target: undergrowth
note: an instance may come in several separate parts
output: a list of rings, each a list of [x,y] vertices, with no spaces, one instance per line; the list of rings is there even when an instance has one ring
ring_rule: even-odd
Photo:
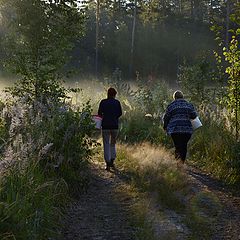
[[[240,165],[239,161],[240,153],[240,143],[236,141],[233,135],[226,129],[224,124],[210,121],[205,121],[202,128],[196,131],[193,136],[192,140],[189,145],[189,153],[191,162],[196,166],[210,173],[217,178],[228,184],[233,186],[237,186],[240,181]]]
[[[67,183],[62,179],[46,179],[44,172],[38,165],[28,167],[25,169],[19,170],[19,166],[15,166],[5,177],[1,177],[0,192],[0,238],[3,239],[48,239],[46,238],[57,236],[59,227],[61,213],[60,209],[66,204],[68,197],[67,193],[68,189]]]
[[[0,162],[0,239],[14,239],[25,240],[29,239],[38,240],[43,240],[59,236],[61,227],[60,225],[64,207],[71,197],[78,197],[79,193],[86,190],[89,181],[89,177],[87,173],[88,159],[96,143],[89,136],[93,128],[91,117],[91,107],[88,105],[81,109],[74,109],[74,106],[59,103],[48,108],[35,100],[34,104],[30,104],[20,97],[17,101],[7,102],[5,107],[1,114],[2,123],[0,132],[2,139]]]
[[[212,226],[217,220],[222,207],[217,197],[213,194],[207,193],[199,190],[196,192],[184,169],[179,169],[172,155],[162,147],[157,148],[152,145],[146,143],[141,145],[120,145],[118,150],[117,165],[119,169],[125,177],[128,183],[141,194],[147,194],[149,199],[154,192],[155,199],[163,207],[160,209],[169,209],[174,211],[177,215],[186,217],[181,218],[182,224],[186,225],[191,230],[186,239],[200,239],[197,237],[201,236],[205,239],[211,239],[213,231]],[[145,220],[146,218],[146,212],[143,207],[143,212],[145,212]]]

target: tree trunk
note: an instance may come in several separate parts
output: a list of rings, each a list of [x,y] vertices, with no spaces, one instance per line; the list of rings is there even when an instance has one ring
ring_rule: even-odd
[[[182,0],[179,0],[179,12],[181,15],[182,11]]]
[[[229,24],[230,8],[230,2],[229,0],[225,0],[226,4],[226,41],[225,45],[228,50],[229,44]]]
[[[95,58],[95,75],[97,80],[98,78],[98,67],[99,55],[98,57],[99,53],[99,28],[100,12],[100,0],[97,0],[96,7],[96,41]]]
[[[194,20],[194,0],[191,0],[191,19]]]
[[[131,47],[130,58],[129,73],[130,77],[132,77],[133,71],[133,62],[134,54],[135,40],[135,36],[136,24],[137,8],[137,0],[134,0],[134,7],[133,22],[132,32]]]

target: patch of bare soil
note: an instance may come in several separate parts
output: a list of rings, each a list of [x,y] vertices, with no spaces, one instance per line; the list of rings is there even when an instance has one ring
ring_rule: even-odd
[[[216,222],[214,223],[212,240],[240,240],[240,196],[239,192],[231,190],[228,186],[226,186],[209,175],[189,166],[187,171],[196,190],[196,191],[203,190],[207,192],[214,193],[217,197],[222,206],[222,208]]]
[[[91,180],[89,188],[86,194],[81,195],[78,201],[72,203],[64,220],[63,239],[68,240],[127,240],[136,239],[135,233],[136,231],[129,221],[129,214],[130,216],[129,206],[131,203],[131,199],[122,197],[120,199],[116,193],[117,188],[121,185],[121,181],[115,172],[108,172],[104,169],[104,165],[94,162],[92,165],[91,174]]]

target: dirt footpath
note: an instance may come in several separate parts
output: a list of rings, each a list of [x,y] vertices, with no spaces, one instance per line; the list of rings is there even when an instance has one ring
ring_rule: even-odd
[[[216,180],[209,175],[198,170],[190,167],[189,166],[187,171],[195,187],[215,194],[219,200],[222,206],[222,210],[214,227],[213,226],[214,231],[213,235],[212,240],[240,240],[240,196],[239,192],[231,191],[228,187],[223,185],[221,182]]]
[[[128,195],[124,195],[119,194],[119,189],[124,188],[126,184],[120,172],[116,171],[108,172],[104,170],[104,163],[100,163],[96,161],[91,163],[91,181],[87,193],[82,195],[78,201],[76,201],[69,206],[67,214],[64,219],[64,228],[62,231],[64,240],[136,240],[144,238],[139,238],[139,230],[136,226],[132,224],[132,211],[131,207],[137,200]],[[208,175],[191,167],[187,167],[185,171],[189,177],[189,182],[193,190],[194,194],[204,192],[212,193],[217,197],[221,207],[217,220],[212,227],[214,230],[209,239],[214,240],[240,240],[240,196],[232,193],[224,186],[219,182],[215,180]],[[165,209],[157,202],[153,199],[149,199],[147,217],[151,225],[157,240],[164,239],[174,240],[197,239],[191,237],[191,229],[185,226],[181,220],[182,216],[172,211]],[[200,240],[205,239],[199,235]]]
[[[65,227],[63,231],[64,236],[64,240],[82,240],[80,239],[89,240],[127,240],[136,239],[135,234],[135,230],[131,225],[129,221],[129,205],[131,204],[131,200],[127,198],[119,198],[116,194],[116,190],[122,183],[115,173],[104,171],[104,164],[99,164],[95,162],[92,166],[91,174],[93,174],[89,188],[86,194],[82,195],[80,200],[72,204],[69,208],[68,214],[65,218]]]

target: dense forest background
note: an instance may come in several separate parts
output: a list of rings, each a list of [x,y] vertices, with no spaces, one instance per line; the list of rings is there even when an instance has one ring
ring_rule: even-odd
[[[79,1],[78,6],[84,11],[85,21],[85,30],[83,36],[78,38],[75,42],[75,46],[71,55],[72,59],[66,68],[68,71],[73,65],[81,77],[91,76],[102,78],[109,78],[116,72],[124,79],[135,79],[139,77],[147,78],[145,80],[159,79],[163,79],[168,82],[175,84],[180,71],[181,66],[185,64],[192,65],[204,59],[211,64],[215,64],[212,51],[217,49],[218,45],[214,39],[216,34],[209,29],[214,25],[221,26],[220,35],[225,44],[229,44],[230,34],[228,30],[232,28],[234,24],[230,20],[230,16],[234,10],[234,4],[239,1],[207,0],[195,0],[129,1],[118,0],[110,1],[102,0],[104,1]],[[0,35],[3,36],[6,29],[1,29]],[[5,56],[1,50],[1,59]]]

